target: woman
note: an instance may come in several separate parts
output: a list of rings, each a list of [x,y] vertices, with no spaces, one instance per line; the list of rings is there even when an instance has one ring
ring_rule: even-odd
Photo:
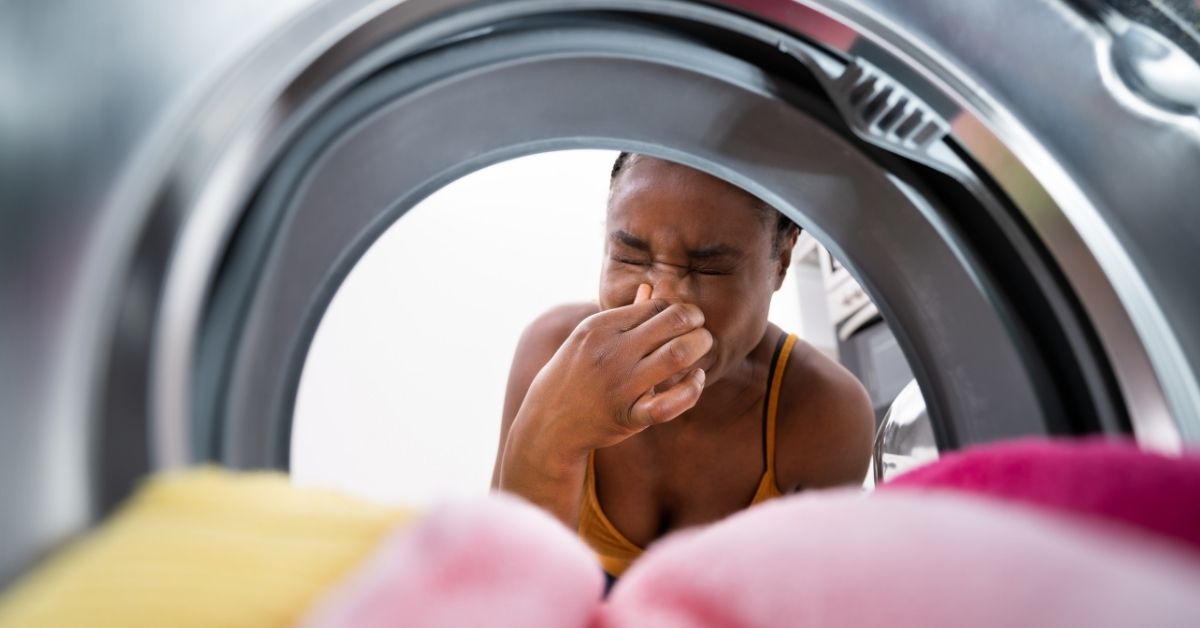
[[[719,179],[679,164],[647,156],[622,153],[613,167],[606,224],[608,236],[598,302],[558,306],[531,323],[520,341],[510,371],[493,486],[528,498],[580,532],[598,554],[607,573],[618,577],[651,541],[675,529],[711,522],[766,499],[805,489],[862,483],[867,466],[874,424],[872,408],[864,389],[846,369],[767,321],[770,299],[783,283],[799,229],[757,198]]]

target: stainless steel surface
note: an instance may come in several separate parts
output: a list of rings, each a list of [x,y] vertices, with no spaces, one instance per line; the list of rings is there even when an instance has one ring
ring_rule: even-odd
[[[1185,289],[1198,252],[1194,244],[1200,236],[1200,221],[1193,181],[1176,173],[1200,171],[1200,119],[1150,107],[1113,76],[1110,32],[1057,1],[1034,0],[1013,11],[1004,2],[914,3],[901,0],[800,2],[793,5],[745,0],[730,0],[735,5],[785,25],[836,50],[861,57],[890,73],[951,121],[951,136],[1003,189],[1033,227],[1073,287],[1109,355],[1121,356],[1112,363],[1139,440],[1148,446],[1177,451],[1182,440],[1200,440],[1200,387],[1196,384],[1200,351],[1200,291]]]
[[[337,281],[375,234],[424,193],[473,167],[531,150],[577,146],[636,148],[687,161],[755,191],[809,223],[879,302],[914,365],[941,443],[968,443],[1033,431],[1121,430],[1126,410],[1140,443],[1169,450],[1200,439],[1200,296],[1191,274],[1200,261],[1200,180],[1179,173],[1200,172],[1200,118],[1186,110],[1189,82],[1172,81],[1179,58],[1130,39],[1051,0],[1029,0],[1016,12],[1005,2],[915,3],[898,0],[736,0],[725,3],[760,19],[756,23],[694,2],[378,0],[170,3],[123,0],[98,5],[79,1],[0,4],[0,276],[0,581],[90,520],[152,466],[169,467],[212,457],[243,465],[279,464],[295,377],[311,331]],[[343,191],[351,220],[341,226],[320,219],[333,191]],[[412,144],[381,145],[362,133],[391,114],[394,125],[375,129]],[[389,173],[370,161],[399,152],[422,156]],[[1069,398],[1086,402],[1084,424],[1064,423]],[[889,154],[919,161],[949,176],[941,180]],[[355,180],[354,153],[374,170],[367,180]],[[915,136],[928,120],[947,141]],[[857,102],[852,95],[869,73],[873,91]],[[605,22],[595,9],[626,18]]]
[[[127,320],[123,329],[114,329],[118,296],[125,283],[132,251],[169,163],[197,95],[209,90],[229,65],[294,12],[299,2],[246,3],[234,0],[166,4],[149,0],[115,0],[111,2],[5,2],[0,5],[0,461],[0,581],[90,521],[103,480],[97,471],[97,417],[101,400],[97,388],[115,334],[148,334],[153,320]],[[135,449],[128,456],[146,456]]]
[[[872,467],[875,487],[911,469],[938,460],[939,452],[932,426],[919,386],[915,380],[905,386],[893,401],[877,431],[873,448]]]
[[[253,272],[254,288],[247,298],[245,322],[230,341],[229,392],[211,395],[228,401],[217,413],[226,427],[222,450],[235,465],[261,465],[283,446],[302,357],[321,314],[341,278],[379,231],[424,195],[467,170],[522,152],[583,146],[634,146],[714,172],[755,192],[823,238],[865,278],[910,340],[913,359],[926,367],[932,396],[946,415],[978,417],[981,427],[958,436],[965,442],[1045,430],[1040,418],[1047,414],[1006,321],[996,312],[987,279],[973,274],[955,235],[939,231],[941,208],[911,200],[911,189],[817,119],[783,98],[784,91],[752,66],[677,37],[584,24],[556,26],[558,40],[519,32],[434,54],[374,78],[371,88],[349,96],[328,116],[361,122],[332,130],[327,138],[314,138],[315,152],[297,146],[279,168],[290,174],[269,182],[265,200],[251,211],[268,213],[277,233],[263,245],[249,246],[270,251]],[[922,306],[925,295],[935,295],[956,319]],[[971,384],[976,377],[990,380],[990,390]]]
[[[1115,68],[1128,87],[1154,104],[1180,114],[1200,114],[1200,64],[1171,41],[1152,29],[1142,25],[1118,22],[1114,30],[1114,39],[1112,51]]]

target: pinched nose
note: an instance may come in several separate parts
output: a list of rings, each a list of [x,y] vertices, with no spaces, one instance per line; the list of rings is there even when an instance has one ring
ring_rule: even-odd
[[[667,269],[652,272],[647,282],[652,286],[651,298],[673,301],[690,301],[691,293],[688,280],[674,269]]]

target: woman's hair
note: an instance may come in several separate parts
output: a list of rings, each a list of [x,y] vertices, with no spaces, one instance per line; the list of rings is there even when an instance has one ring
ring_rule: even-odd
[[[775,217],[775,236],[773,240],[773,255],[778,256],[787,237],[793,228],[799,230],[800,228],[792,220],[757,197],[753,197],[757,202],[757,207],[764,212],[764,216],[769,219],[772,213]],[[621,152],[614,162],[610,177],[610,189],[615,184],[619,175],[641,154],[628,152]]]

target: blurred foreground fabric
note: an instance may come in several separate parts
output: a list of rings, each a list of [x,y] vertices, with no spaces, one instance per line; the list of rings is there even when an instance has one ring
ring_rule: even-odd
[[[1053,513],[1132,528],[1182,544],[1200,554],[1200,454],[1176,457],[1139,450],[1133,442],[1095,438],[1078,440],[1024,439],[943,455],[937,464],[919,467],[879,487],[883,490],[957,491],[1017,503]]]
[[[145,484],[110,520],[86,537],[70,545],[0,598],[0,624],[3,628],[121,626],[199,627],[204,626],[283,626],[293,624],[324,591],[372,552],[385,532],[414,518],[411,512],[379,506],[330,491],[294,488],[286,475],[273,473],[230,473],[212,467],[156,477]]]
[[[1168,626],[1181,628],[1200,625],[1200,561],[1169,543],[1111,527],[1053,517],[1031,509],[963,493],[897,491],[862,497],[850,489],[783,500],[738,514],[710,528],[673,535],[653,547],[616,585],[598,616],[597,628],[652,626],[660,628],[883,626],[891,628],[970,626],[978,628]]]
[[[498,495],[489,498],[445,503],[408,528],[398,529],[358,571],[332,590],[303,624],[306,628],[379,628],[395,626],[446,628],[485,626],[492,628],[586,628],[603,597],[604,579],[598,560],[574,533],[538,508],[510,496]]]
[[[884,626],[894,628],[934,626],[1041,627],[1200,626],[1200,555],[1192,541],[1200,522],[1200,459],[1160,457],[1118,442],[1027,441],[979,448],[953,455],[868,496],[851,489],[805,492],[741,512],[708,527],[680,531],[654,543],[603,600],[600,563],[569,530],[531,505],[505,495],[446,503],[419,517],[326,492],[292,488],[282,476],[202,470],[153,480],[112,520],[38,570],[0,600],[0,626],[354,626],[621,628]]]

